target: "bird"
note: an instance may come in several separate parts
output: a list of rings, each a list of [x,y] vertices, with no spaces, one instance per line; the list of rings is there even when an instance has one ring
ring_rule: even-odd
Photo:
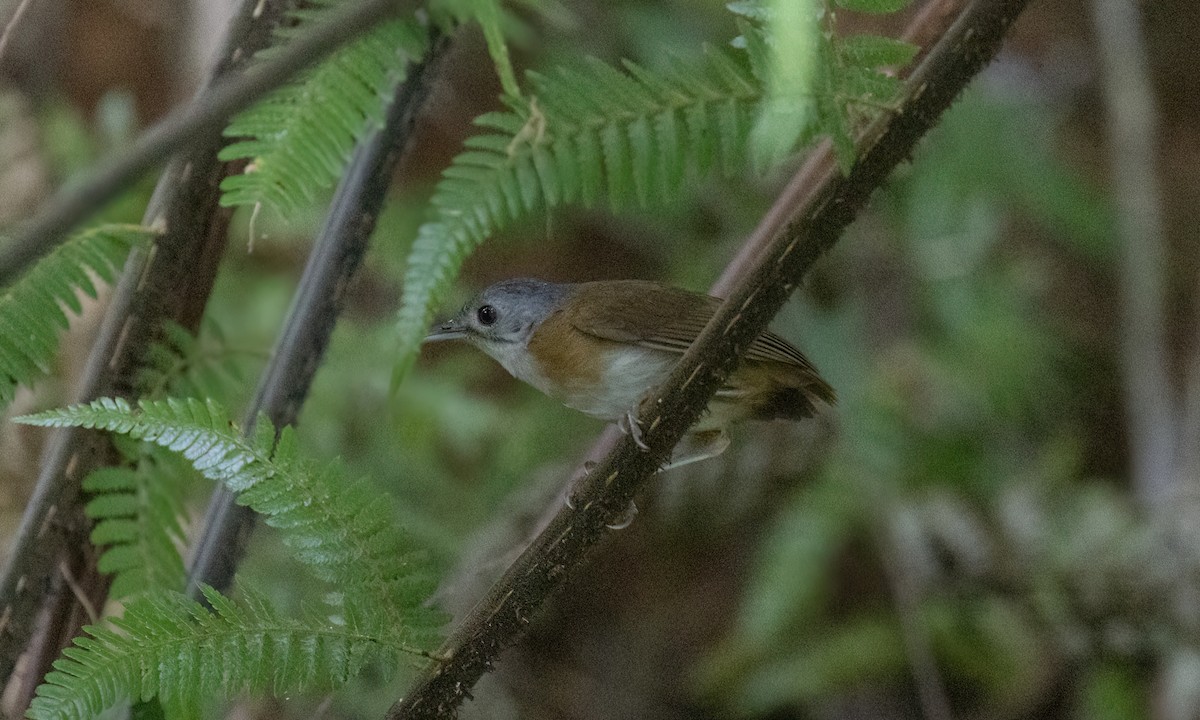
[[[661,384],[719,307],[719,299],[650,280],[612,280],[576,283],[554,283],[530,277],[499,281],[480,292],[453,317],[433,327],[424,341],[466,340],[500,363],[509,373],[569,407],[599,419],[614,421],[643,448],[635,413],[640,402],[654,388]],[[837,394],[796,346],[767,330],[754,340],[738,367],[716,393],[703,417],[690,427],[661,471],[719,455],[730,445],[728,426],[746,419],[803,419],[815,416],[819,405],[835,405]]]

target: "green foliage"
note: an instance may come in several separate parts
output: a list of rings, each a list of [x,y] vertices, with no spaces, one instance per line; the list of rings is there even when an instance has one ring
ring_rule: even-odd
[[[91,628],[92,639],[80,639],[39,692],[41,700],[32,717],[88,717],[125,696],[145,699],[158,694],[167,706],[188,708],[210,693],[272,687],[277,691],[342,683],[372,657],[393,657],[399,649],[431,640],[438,615],[421,605],[433,589],[419,552],[395,524],[391,508],[361,483],[347,481],[335,465],[321,469],[298,457],[294,435],[286,428],[277,442],[265,419],[253,439],[244,438],[215,402],[194,400],[143,401],[136,410],[123,400],[101,399],[92,403],[21,418],[20,422],[53,427],[74,426],[106,430],[166,448],[188,460],[201,474],[238,492],[238,500],[263,515],[267,524],[280,529],[294,556],[338,590],[331,597],[337,622],[312,616],[304,622],[284,620],[263,600],[250,596],[243,613],[215,592],[206,593],[216,612],[211,614],[178,595],[155,591],[132,601],[123,620],[112,621],[120,633]],[[127,473],[94,476],[93,489],[115,491],[97,500],[113,506],[92,512],[106,516],[107,537],[120,542],[137,533],[120,516],[131,511]]]
[[[206,323],[199,338],[183,327],[169,321],[164,325],[161,337],[148,347],[134,384],[139,397],[160,398],[166,396],[228,398],[236,397],[245,381],[244,363],[247,358],[265,359],[265,353],[256,353],[231,347],[217,323]]]
[[[841,478],[827,477],[813,487],[804,489],[789,506],[762,546],[760,558],[753,571],[747,590],[747,601],[739,615],[737,636],[743,645],[742,652],[767,646],[782,627],[793,627],[808,614],[818,610],[829,597],[828,581],[838,553],[842,551],[861,512],[849,484]]]
[[[244,138],[224,148],[219,156],[224,160],[247,160],[246,171],[226,178],[222,183],[222,203],[227,206],[268,205],[284,216],[308,205],[335,183],[359,139],[381,123],[395,86],[405,79],[409,64],[424,55],[428,45],[428,31],[418,19],[390,20],[340,49],[296,81],[280,89],[233,119],[225,133],[227,137]],[[516,97],[520,94],[501,27],[502,13],[498,0],[442,0],[431,4],[431,14],[460,21],[477,20],[481,26],[505,93]],[[316,0],[303,9],[292,12],[292,23],[279,31],[280,40],[292,39],[324,15],[341,0]],[[272,48],[261,54],[267,58],[278,49]]]
[[[233,119],[225,133],[228,137],[245,138],[224,148],[219,156],[224,160],[244,159],[249,163],[244,173],[227,177],[222,183],[222,205],[267,205],[285,215],[313,202],[319,193],[331,187],[345,166],[358,139],[380,124],[392,94],[391,89],[404,78],[410,61],[421,56],[427,44],[426,32],[414,20],[398,19],[384,23],[339,50],[291,84],[284,86]],[[311,7],[293,12],[296,23],[279,32],[281,39],[293,37],[327,14],[322,11],[337,4],[337,0],[317,0]]]
[[[749,676],[739,687],[732,701],[739,714],[752,717],[767,715],[774,709],[801,702],[813,702],[825,695],[885,679],[903,676],[905,657],[900,630],[897,624],[874,615],[847,619],[835,628],[817,633],[782,656],[756,666]]]
[[[179,521],[186,511],[182,503],[185,471],[167,458],[143,453],[132,467],[108,467],[95,470],[86,477],[81,487],[93,496],[84,509],[96,523],[91,535],[92,544],[106,548],[97,565],[101,572],[114,575],[109,595],[115,599],[123,599],[149,590],[183,588],[185,571],[179,549],[186,540]]]
[[[175,456],[154,445],[127,442],[118,444],[129,465],[101,468],[92,472],[83,482],[83,490],[94,496],[84,509],[96,523],[91,536],[92,543],[105,549],[99,561],[99,570],[114,575],[109,597],[122,599],[151,590],[182,590],[185,575],[180,549],[187,543],[179,519],[186,517],[185,499],[195,473]],[[216,325],[209,322],[205,343],[175,323],[166,323],[161,338],[147,349],[135,385],[139,397],[160,398],[169,393],[176,396],[226,398],[234,396],[242,383],[240,358],[229,350]]]
[[[295,691],[329,689],[341,686],[371,661],[393,662],[404,649],[388,631],[366,617],[349,614],[335,621],[315,615],[301,621],[282,617],[259,595],[246,591],[244,601],[237,605],[210,588],[203,589],[212,611],[180,594],[159,591],[129,603],[123,617],[111,619],[111,627],[90,626],[53,666],[26,716],[34,720],[89,720],[123,700],[160,698],[170,717],[196,717],[201,701],[217,695],[229,696],[244,691],[271,691],[278,694]]]
[[[772,0],[767,17],[771,59],[766,71],[757,73],[766,77],[767,94],[751,135],[752,151],[755,163],[761,167],[773,165],[790,154],[811,122],[810,117],[816,110],[813,89],[817,74],[820,36],[819,11],[817,3],[807,0]],[[756,39],[755,45],[766,44],[762,35],[743,24],[743,37]]]
[[[106,282],[112,282],[132,247],[148,244],[157,233],[150,229],[133,225],[104,225],[81,232],[40,261],[24,276],[0,295],[0,409],[11,402],[16,387],[32,380],[36,375],[48,373],[58,347],[59,333],[70,325],[66,309],[76,315],[83,310],[79,292],[95,299],[97,292],[92,275]]]
[[[395,380],[402,378],[410,368],[430,320],[466,257],[489,235],[526,215],[575,202],[590,207],[605,199],[613,209],[661,206],[673,201],[699,177],[716,170],[727,176],[745,172],[753,118],[762,111],[769,69],[768,41],[761,28],[742,22],[744,51],[710,48],[693,60],[675,59],[668,70],[656,73],[627,61],[620,70],[594,59],[577,68],[527,74],[532,87],[529,100],[506,97],[509,112],[484,114],[475,123],[488,131],[467,140],[467,148],[446,172],[432,199],[433,217],[419,229],[410,254],[397,330],[400,340]],[[893,99],[899,83],[860,61],[877,59],[859,49],[850,54],[841,49],[841,42],[822,36],[817,76],[812,87],[817,112],[806,114],[801,138],[811,140],[821,133],[832,134],[842,156],[851,155],[852,104],[881,105]]]
[[[320,578],[335,585],[346,599],[388,614],[395,629],[408,626],[418,639],[431,628],[432,614],[420,606],[431,591],[430,578],[421,562],[422,554],[395,525],[393,511],[362,483],[346,481],[336,464],[322,469],[299,458],[294,433],[285,427],[276,445],[273,430],[262,420],[254,438],[244,438],[215,401],[184,400],[142,401],[135,410],[125,400],[104,398],[91,403],[20,418],[19,422],[42,426],[96,428],[157,444],[183,456],[205,477],[224,484],[238,494],[238,501],[264,516],[266,524],[280,529],[295,555]]]
[[[737,25],[742,34],[734,40],[734,45],[746,49],[756,76],[766,83],[766,95],[751,138],[756,165],[777,163],[819,134],[830,135],[842,169],[848,171],[855,158],[853,135],[854,128],[891,103],[901,87],[894,75],[879,72],[884,68],[902,68],[911,60],[918,48],[902,41],[874,35],[835,36],[833,16],[824,6],[807,2],[756,0],[729,4],[729,10],[742,17]],[[896,0],[892,9],[879,12],[892,12],[904,8],[910,0]]]
[[[1079,716],[1100,720],[1138,720],[1148,715],[1144,702],[1143,692],[1135,673],[1129,668],[1114,664],[1108,664],[1097,668],[1087,676],[1082,684],[1079,707],[1081,711]],[[1176,717],[1183,717],[1187,715],[1172,715]]]
[[[951,110],[906,176],[896,179],[873,205],[875,228],[890,226],[893,239],[845,270],[836,308],[805,317],[806,349],[814,355],[844,358],[826,370],[839,390],[839,441],[817,479],[793,498],[761,547],[734,632],[706,664],[705,687],[740,713],[765,714],[785,708],[818,706],[844,694],[850,667],[856,684],[904,696],[912,694],[908,643],[926,643],[958,714],[1001,709],[1003,714],[1023,715],[1050,678],[1079,679],[1076,716],[1135,717],[1146,707],[1136,691],[1151,657],[1198,657],[1178,629],[1187,625],[1174,600],[1194,592],[1192,551],[1172,552],[1172,544],[1191,544],[1175,528],[1148,523],[1121,494],[1082,474],[1075,402],[1095,413],[1094,398],[1074,400],[1070,388],[1097,388],[1094,375],[1073,378],[1068,355],[1078,352],[1047,312],[1048,270],[1037,254],[1012,251],[1011,217],[1020,209],[1032,236],[1042,225],[1073,239],[1082,258],[1104,257],[1107,209],[1067,167],[1025,157],[1043,140],[1029,128],[1055,127],[1045,108],[987,98],[973,91]],[[1183,708],[1198,707],[1196,662],[1170,690]],[[893,50],[872,40],[855,49],[882,59]],[[863,577],[888,577],[888,586],[863,593]],[[896,576],[909,583],[917,602],[906,606]]]

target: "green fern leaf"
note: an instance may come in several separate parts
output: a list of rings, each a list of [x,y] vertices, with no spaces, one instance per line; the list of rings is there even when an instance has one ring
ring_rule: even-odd
[[[330,690],[344,684],[370,662],[393,663],[404,649],[383,626],[360,622],[361,618],[353,615],[336,624],[315,615],[303,621],[281,617],[260,594],[244,591],[245,600],[237,605],[211,588],[203,588],[212,611],[176,592],[155,592],[127,604],[123,617],[111,620],[111,626],[90,626],[53,666],[26,715],[33,720],[90,720],[123,700],[160,698],[169,716],[196,716],[202,700],[244,692],[267,691],[277,694],[298,691]]]
[[[92,472],[83,482],[83,489],[94,496],[84,509],[96,523],[91,536],[92,543],[104,549],[98,564],[101,571],[114,575],[110,595],[116,599],[126,599],[153,589],[180,590],[186,573],[180,551],[184,544],[184,534],[179,521],[187,515],[185,496],[195,473],[177,457],[154,445],[129,441],[116,443],[129,464],[125,467],[105,467]],[[239,358],[227,348],[216,325],[207,324],[204,344],[186,329],[174,323],[165,324],[161,337],[147,348],[135,386],[140,397],[157,398],[169,393],[190,396],[231,397],[241,384]]]
[[[20,418],[16,421],[40,426],[97,428],[143,440],[182,454],[204,477],[223,483],[239,495],[238,501],[264,516],[266,524],[279,528],[298,560],[308,565],[318,577],[338,587],[345,596],[387,613],[392,631],[417,641],[430,639],[437,616],[421,605],[433,589],[423,555],[397,527],[392,509],[361,482],[349,482],[336,465],[320,469],[298,457],[294,433],[286,427],[276,447],[273,431],[264,418],[254,439],[245,439],[216,402],[193,400],[142,401],[135,410],[125,400],[104,398],[87,404]]]
[[[150,344],[144,355],[143,363],[134,382],[138,397],[160,398],[166,396],[214,397],[222,400],[238,397],[242,391],[246,377],[244,367],[248,359],[265,359],[265,353],[248,350],[240,350],[230,347],[218,326],[211,322],[206,322],[199,338],[180,325],[168,321],[164,326],[160,338]]]
[[[839,46],[848,66],[872,69],[891,66],[902,67],[910,62],[918,50],[918,46],[896,39],[872,35],[856,35],[841,40]]]
[[[185,515],[183,496],[185,473],[171,455],[141,452],[134,467],[107,467],[91,472],[83,482],[83,489],[94,496],[85,507],[86,514],[97,522],[90,537],[94,545],[106,547],[97,565],[102,572],[114,575],[110,596],[115,599],[125,599],[150,590],[182,588],[185,577],[185,568],[178,548],[183,546],[184,534],[179,519]]]
[[[0,295],[0,410],[10,402],[17,386],[49,372],[58,344],[60,331],[67,329],[69,322],[66,310],[77,315],[82,309],[79,292],[95,299],[96,291],[92,274],[105,282],[112,282],[132,247],[148,244],[157,233],[149,228],[132,225],[105,225],[81,232],[40,261],[24,276]]]
[[[756,42],[757,47],[768,46],[770,50],[766,79],[768,92],[752,133],[753,160],[757,167],[769,167],[789,156],[813,121],[814,107],[813,89],[818,80],[820,48],[819,6],[811,0],[772,0],[768,14],[771,42]]]
[[[423,55],[427,41],[426,34],[414,20],[393,20],[383,24],[342,48],[293,83],[283,87],[232,120],[225,133],[227,137],[245,138],[222,149],[221,160],[247,160],[247,168],[242,174],[229,176],[222,183],[222,204],[228,206],[265,204],[285,215],[315,200],[318,194],[330,188],[341,173],[358,139],[381,122],[393,86],[404,79],[410,61]],[[324,12],[311,9],[294,13],[302,22],[281,32],[285,37],[296,35],[311,19],[324,17]],[[331,0],[316,1],[320,9],[337,4]]]

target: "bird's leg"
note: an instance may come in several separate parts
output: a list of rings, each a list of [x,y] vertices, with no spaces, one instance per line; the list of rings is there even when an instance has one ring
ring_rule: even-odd
[[[730,444],[731,440],[724,428],[712,429],[689,433],[683,437],[672,453],[671,459],[659,471],[666,470],[714,457],[722,453]]]
[[[643,451],[650,451],[649,447],[642,438],[641,426],[636,413],[638,409],[634,408],[629,410],[618,422],[618,426],[623,433],[631,436],[637,446]]]

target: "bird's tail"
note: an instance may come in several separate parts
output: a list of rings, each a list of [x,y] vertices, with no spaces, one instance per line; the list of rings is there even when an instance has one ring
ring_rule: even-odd
[[[800,368],[780,363],[754,363],[740,369],[731,380],[732,390],[748,404],[751,417],[757,419],[787,419],[796,420],[812,417],[817,414],[820,404],[833,406],[836,402],[836,392],[813,368]]]

